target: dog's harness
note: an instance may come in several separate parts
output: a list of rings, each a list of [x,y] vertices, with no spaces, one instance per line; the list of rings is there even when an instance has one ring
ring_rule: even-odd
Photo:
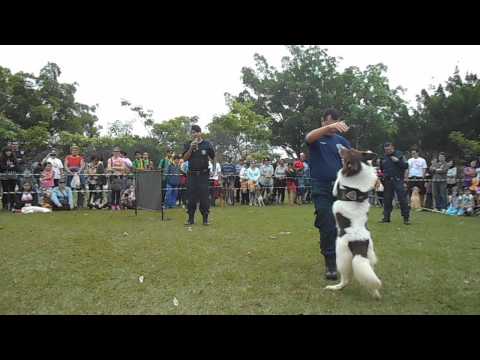
[[[338,200],[347,201],[362,202],[368,199],[368,193],[364,192],[361,192],[361,191],[357,189],[344,186],[345,189],[341,189],[339,184],[337,184],[337,198]]]

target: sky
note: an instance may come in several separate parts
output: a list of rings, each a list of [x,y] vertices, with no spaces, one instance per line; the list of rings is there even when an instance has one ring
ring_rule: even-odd
[[[100,45],[10,46],[0,45],[0,66],[7,67],[14,72],[23,71],[38,75],[40,69],[49,62],[55,62],[61,69],[60,81],[69,83],[78,82],[76,101],[90,105],[98,104],[97,116],[101,125],[105,128],[115,120],[128,121],[136,119],[135,113],[120,105],[121,99],[126,99],[136,105],[153,110],[155,121],[164,121],[180,115],[190,116],[197,115],[201,126],[205,127],[214,116],[228,112],[224,96],[226,91],[235,95],[244,89],[241,79],[241,69],[245,66],[253,67],[255,52],[265,56],[270,65],[280,68],[281,58],[288,55],[287,47],[278,45],[176,45],[124,46]],[[340,69],[350,66],[357,66],[363,70],[369,64],[384,63],[388,68],[387,74],[391,87],[401,86],[407,89],[404,97],[411,105],[415,106],[415,95],[432,84],[444,83],[458,65],[462,76],[466,71],[480,74],[480,45],[471,45],[318,45],[328,50],[329,55],[341,57]],[[134,125],[134,134],[145,135],[142,123],[139,119]]]

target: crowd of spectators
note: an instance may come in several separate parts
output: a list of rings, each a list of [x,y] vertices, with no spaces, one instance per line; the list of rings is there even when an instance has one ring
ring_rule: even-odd
[[[162,170],[162,199],[165,208],[187,207],[188,162],[169,150],[156,167],[148,153],[136,151],[133,155],[133,161],[118,147],[114,148],[110,157],[103,159],[95,153],[86,158],[77,146],[72,146],[69,153],[62,161],[54,150],[30,169],[25,163],[25,153],[20,150],[17,142],[12,142],[0,153],[0,173],[2,200],[2,210],[19,211],[25,206],[40,206],[58,210],[71,210],[76,208],[105,209],[116,211],[123,209],[132,209],[136,206],[134,173],[152,170]],[[236,162],[228,158],[210,165],[209,191],[211,206],[237,205],[254,206],[287,204],[291,206],[311,203],[310,168],[306,156],[302,153],[298,159],[264,159],[260,162],[243,158]],[[480,159],[470,159],[463,161],[447,160],[446,154],[442,153],[427,162],[415,149],[407,155],[409,168],[405,173],[405,187],[408,193],[409,204],[412,209],[425,208],[451,215],[475,215],[480,213]],[[377,161],[373,162],[379,179],[370,199],[372,205],[383,206],[383,175]]]

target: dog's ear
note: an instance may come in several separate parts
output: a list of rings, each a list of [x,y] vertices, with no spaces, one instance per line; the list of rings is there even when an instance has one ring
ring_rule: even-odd
[[[366,162],[367,161],[371,161],[377,158],[377,154],[373,152],[369,151],[365,151],[367,152],[362,152],[362,161]]]

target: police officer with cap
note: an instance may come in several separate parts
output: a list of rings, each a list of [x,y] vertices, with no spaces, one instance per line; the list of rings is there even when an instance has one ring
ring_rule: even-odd
[[[203,225],[209,225],[208,219],[209,211],[209,194],[208,190],[209,172],[209,157],[214,163],[215,153],[212,144],[208,141],[203,139],[201,129],[198,125],[191,126],[191,134],[193,138],[193,142],[185,144],[182,156],[184,160],[189,162],[188,181],[187,185],[188,203],[188,221],[184,224],[188,226],[194,224],[194,217],[198,201],[200,204],[199,208],[203,218]]]
[[[380,168],[384,173],[384,216],[380,223],[390,223],[390,216],[393,208],[392,203],[395,191],[401,208],[401,214],[404,219],[404,225],[410,225],[409,214],[410,213],[405,191],[404,184],[405,173],[408,168],[408,164],[403,155],[400,151],[396,150],[393,144],[387,141],[384,145],[384,157],[380,164]]]

